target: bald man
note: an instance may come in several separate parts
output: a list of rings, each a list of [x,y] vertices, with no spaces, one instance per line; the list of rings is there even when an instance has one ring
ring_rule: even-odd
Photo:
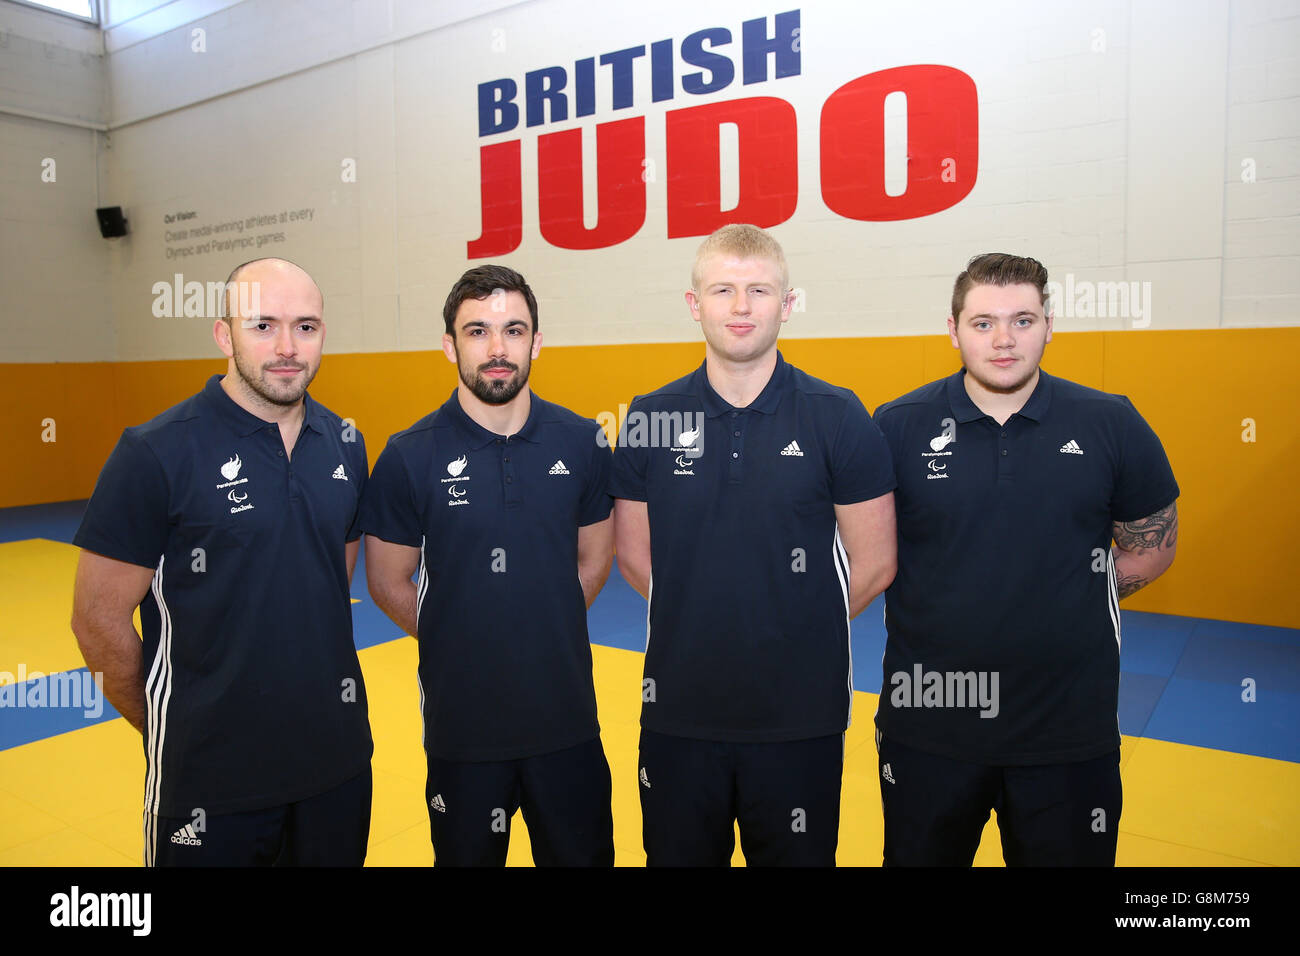
[[[228,280],[222,315],[214,318],[213,338],[228,361],[225,376],[213,375],[202,391],[146,423],[126,429],[101,473],[74,542],[82,550],[77,570],[72,626],[89,669],[100,676],[109,700],[141,735],[145,756],[144,861],[157,866],[362,865],[370,821],[372,748],[365,691],[351,629],[350,581],[359,546],[358,503],[368,472],[363,437],[306,393],[319,367],[325,332],[322,293],[307,272],[283,259],[260,259],[237,266]],[[136,632],[132,613],[139,607],[142,631]]]

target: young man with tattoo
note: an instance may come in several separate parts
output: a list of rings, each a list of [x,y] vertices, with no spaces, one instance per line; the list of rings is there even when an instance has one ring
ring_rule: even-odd
[[[1118,720],[1120,600],[1162,575],[1176,554],[1178,488],[1160,441],[1128,400],[1051,376],[1038,367],[1053,326],[1046,299],[1047,271],[1036,259],[988,253],[973,259],[955,281],[948,332],[965,368],[884,405],[873,415],[890,446],[897,474],[898,572],[886,598],[887,643],[877,724],[886,865],[970,865],[991,807],[996,810],[1005,861],[1010,865],[1113,865],[1121,806]]]

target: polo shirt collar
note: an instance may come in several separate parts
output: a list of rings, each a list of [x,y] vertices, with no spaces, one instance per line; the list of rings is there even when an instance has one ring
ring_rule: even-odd
[[[470,450],[477,450],[507,437],[524,440],[536,444],[539,440],[538,436],[541,401],[538,396],[530,391],[530,411],[527,419],[519,431],[510,436],[504,436],[491,431],[473,420],[464,410],[460,402],[458,388],[453,390],[448,400],[443,407],[448,413]]]
[[[789,367],[778,350],[776,365],[768,382],[758,396],[744,410],[750,409],[766,414],[773,414],[777,411],[788,384],[791,372]],[[719,395],[707,379],[707,359],[692,376],[692,386],[703,407],[706,417],[715,418],[730,412],[738,410]]]
[[[262,419],[235,403],[221,385],[222,374],[210,376],[202,391],[202,395],[219,419],[241,437],[245,437],[277,423]],[[328,423],[321,406],[312,399],[309,394],[304,394],[304,407],[303,426],[323,434],[327,431]]]
[[[967,370],[963,368],[946,379],[946,395],[954,417],[958,423],[968,423],[986,417],[984,413],[976,406],[965,389],[964,378]]]
[[[1040,368],[1039,373],[1039,380],[1034,391],[1024,406],[1017,414],[1039,423],[1045,418],[1051,401],[1054,383],[1054,379]]]
[[[946,380],[946,395],[956,421],[960,423],[967,423],[987,417],[972,401],[965,387],[964,377],[967,373],[964,367]],[[1041,423],[1047,412],[1050,404],[1054,379],[1040,368],[1039,373],[1039,380],[1033,392],[1017,415]]]

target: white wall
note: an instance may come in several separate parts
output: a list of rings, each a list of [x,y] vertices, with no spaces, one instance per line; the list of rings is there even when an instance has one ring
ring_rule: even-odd
[[[3,333],[0,362],[93,361],[115,357],[117,317],[110,304],[109,242],[100,236],[95,215],[97,132],[0,114],[0,259],[0,287],[3,291],[0,324]],[[43,161],[53,160],[54,182],[42,181]]]
[[[113,101],[112,124],[118,127],[343,58],[512,5],[504,0],[314,0],[310,4],[279,0],[175,0],[106,30]],[[133,0],[141,8],[154,7],[153,0]],[[273,93],[271,103],[283,106]]]
[[[0,317],[0,360],[21,362],[95,360],[115,357],[117,316],[111,305],[108,242],[100,237],[95,212],[99,199],[102,135],[94,131],[106,123],[106,106],[101,34],[96,26],[16,4],[0,3],[0,282],[4,302]]]
[[[152,38],[182,25],[195,21],[241,2],[241,0],[100,0],[100,22],[103,28],[105,49],[110,53],[134,44]]]
[[[1288,326],[1300,324],[1300,4],[1258,1],[1232,4],[1230,15],[1224,178],[1223,290],[1222,315],[1224,326]],[[1254,182],[1247,182],[1253,169]]]
[[[665,112],[756,95],[792,103],[798,118],[799,202],[793,218],[775,227],[807,304],[786,330],[791,337],[932,334],[941,328],[952,279],[972,254],[993,249],[1035,255],[1061,280],[1150,282],[1151,328],[1300,325],[1300,2],[1135,0],[1050,4],[1023,1],[884,5],[812,0],[771,5],[678,0],[617,6],[616,15],[582,0],[497,3],[334,0],[309,7],[268,0],[203,5],[183,0],[160,7],[144,1],[109,29],[110,149],[103,155],[104,201],[126,207],[133,235],[104,249],[117,334],[107,359],[163,359],[211,355],[208,320],[153,317],[154,283],[183,278],[216,281],[243,258],[274,253],[294,258],[316,274],[326,294],[333,352],[435,348],[446,289],[467,266],[466,243],[479,235],[479,146],[522,140],[524,232],[520,249],[499,260],[522,270],[540,296],[548,345],[697,340],[681,298],[697,238],[666,239]],[[861,223],[830,212],[820,193],[820,112],[829,93],[865,73],[908,64],[942,64],[968,73],[979,93],[979,172],[973,191],[955,207],[921,219]],[[650,102],[648,56],[636,61],[634,107],[612,110],[607,67],[597,67],[596,115],[479,138],[476,86],[504,76],[523,84],[524,72],[599,54],[719,26],[731,29],[738,79],[718,93]],[[572,252],[547,245],[538,231],[536,148],[538,134],[583,129],[588,219],[594,212],[595,124],[639,115],[646,117],[647,155],[659,172],[647,186],[647,221],[633,238],[613,248]],[[191,210],[205,224],[310,208],[313,219],[251,230],[283,233],[286,241],[261,248],[169,259],[166,216]],[[801,74],[746,86],[739,81],[741,22],[801,8]],[[1133,316],[1059,316],[1058,329],[1129,328]],[[30,361],[59,357],[30,343],[0,359]],[[1254,182],[1241,179],[1246,158],[1254,160]],[[355,161],[356,182],[343,181],[347,161]],[[675,74],[695,71],[677,59]]]
[[[77,125],[102,128],[106,120],[106,79],[104,71],[102,37],[96,26],[61,15],[9,2],[0,2],[0,114],[36,115]]]

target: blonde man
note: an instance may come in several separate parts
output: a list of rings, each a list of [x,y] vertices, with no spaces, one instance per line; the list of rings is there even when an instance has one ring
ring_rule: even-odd
[[[734,825],[739,822],[743,852],[749,865],[835,865],[844,735],[852,704],[850,620],[890,583],[895,569],[893,470],[882,436],[853,392],[815,379],[785,362],[776,345],[793,303],[784,254],[773,237],[751,225],[729,225],[712,234],[699,248],[685,300],[705,339],[705,361],[695,372],[634,401],[614,459],[615,533],[620,571],[649,602],[639,768],[644,843],[649,865],[728,865],[734,849]]]

